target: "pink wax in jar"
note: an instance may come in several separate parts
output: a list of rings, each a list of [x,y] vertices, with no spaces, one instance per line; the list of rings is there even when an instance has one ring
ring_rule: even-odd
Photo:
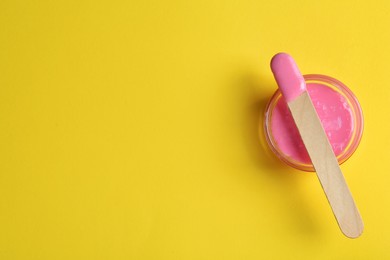
[[[340,164],[347,160],[353,153],[356,149],[361,139],[363,128],[363,118],[360,105],[353,93],[341,82],[328,76],[311,74],[313,75],[304,75],[308,92],[319,116],[322,124],[337,158]],[[267,106],[264,125],[267,141],[272,150],[281,160],[298,169],[306,171],[315,171],[286,103],[279,89],[273,96]]]

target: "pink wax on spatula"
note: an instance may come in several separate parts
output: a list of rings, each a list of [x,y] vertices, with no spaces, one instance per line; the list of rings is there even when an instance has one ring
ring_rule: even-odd
[[[348,237],[353,238],[359,237],[363,230],[363,223],[358,210],[346,183],[338,163],[334,150],[328,138],[326,131],[322,125],[318,114],[307,89],[305,80],[292,57],[284,53],[279,53],[272,58],[271,65],[272,71],[292,117],[304,146],[317,174],[320,182],[329,202],[341,231]],[[340,119],[336,121],[332,127],[338,130],[342,128],[342,119],[340,114]],[[328,109],[323,109],[324,113],[342,108],[335,106]],[[344,116],[348,118],[348,109],[343,110]],[[347,137],[341,134],[341,140]],[[328,95],[334,95],[330,91]],[[348,125],[346,131],[348,136]],[[286,122],[288,125],[292,122]],[[322,96],[326,99],[326,95]],[[282,120],[278,123],[282,124]]]

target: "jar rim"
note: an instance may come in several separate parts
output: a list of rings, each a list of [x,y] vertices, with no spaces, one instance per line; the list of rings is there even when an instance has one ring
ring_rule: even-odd
[[[329,76],[318,74],[308,74],[303,76],[307,83],[318,83],[334,89],[343,95],[346,99],[352,110],[354,119],[354,124],[353,133],[349,143],[342,153],[337,156],[339,164],[341,164],[348,160],[356,150],[362,137],[364,125],[363,113],[359,101],[350,89],[342,82]],[[265,118],[263,126],[266,139],[268,145],[274,154],[281,160],[288,165],[300,170],[312,172],[314,169],[312,163],[304,163],[296,160],[286,155],[278,148],[276,143],[273,139],[271,127],[271,121],[273,109],[274,109],[281,96],[281,92],[278,88],[270,99],[266,106],[264,117]]]

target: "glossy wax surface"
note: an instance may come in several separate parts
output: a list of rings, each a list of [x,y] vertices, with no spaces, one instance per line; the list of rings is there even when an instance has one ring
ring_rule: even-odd
[[[354,123],[352,110],[344,96],[327,86],[315,83],[308,83],[307,90],[310,96],[334,151],[337,156],[342,153],[349,143],[352,136]],[[304,163],[310,163],[310,158],[303,143],[284,98],[279,99],[272,113],[271,124],[272,136],[277,146],[281,152],[297,161]]]

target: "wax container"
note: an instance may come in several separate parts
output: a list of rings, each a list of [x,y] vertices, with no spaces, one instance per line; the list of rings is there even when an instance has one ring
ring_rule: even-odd
[[[328,76],[316,74],[304,75],[309,94],[337,158],[340,165],[346,161],[354,152],[357,148],[361,139],[363,128],[363,116],[360,104],[355,96],[350,89],[341,82]],[[266,107],[264,125],[265,134],[268,145],[276,156],[289,165],[300,170],[307,171],[314,171],[314,169],[286,103],[280,91],[278,89],[271,98]]]

